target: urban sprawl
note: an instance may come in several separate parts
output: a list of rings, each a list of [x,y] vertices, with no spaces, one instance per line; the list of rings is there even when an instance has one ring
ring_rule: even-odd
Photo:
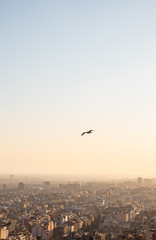
[[[120,240],[124,239],[128,240],[132,239],[141,240],[156,240],[156,179],[144,179],[140,177],[132,180],[104,181],[82,181],[78,182],[72,181],[58,181],[48,180],[26,177],[21,178],[10,175],[9,177],[0,177],[0,239],[17,240],[15,239],[32,240],[83,240]]]

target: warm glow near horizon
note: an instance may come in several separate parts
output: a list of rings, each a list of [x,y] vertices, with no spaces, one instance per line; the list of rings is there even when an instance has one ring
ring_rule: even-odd
[[[0,174],[77,174],[130,177],[136,176],[155,177],[156,161],[155,141],[156,135],[156,73],[155,69],[156,57],[156,30],[155,26],[156,18],[155,10],[156,1],[136,1],[78,1],[20,1],[0,1],[0,25],[1,33],[0,46],[1,50],[0,61],[1,74],[0,79],[0,100],[1,104],[0,119],[0,159],[1,163]],[[92,134],[81,136],[82,131],[96,129]]]

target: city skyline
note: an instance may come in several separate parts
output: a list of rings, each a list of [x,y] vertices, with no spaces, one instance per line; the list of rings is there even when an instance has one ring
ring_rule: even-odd
[[[114,1],[57,1],[0,1],[0,26],[1,32],[0,47],[1,51],[0,58],[0,99],[1,103],[0,120],[0,157],[2,165],[0,169],[0,174],[38,174],[97,175],[129,177],[156,177],[155,171],[156,165],[155,139],[156,133],[156,97],[155,93],[156,83],[156,75],[155,68],[156,56],[155,1]],[[95,128],[94,134],[81,136],[81,133]]]

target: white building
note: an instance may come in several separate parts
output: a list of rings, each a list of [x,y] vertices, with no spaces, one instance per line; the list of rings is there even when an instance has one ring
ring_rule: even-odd
[[[9,231],[7,227],[5,226],[1,226],[0,229],[0,239],[7,239],[8,235],[9,235]]]

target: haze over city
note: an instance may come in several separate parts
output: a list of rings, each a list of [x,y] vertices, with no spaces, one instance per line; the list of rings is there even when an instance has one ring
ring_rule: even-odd
[[[91,0],[85,1],[47,1],[30,0],[24,1],[0,1],[0,30],[1,34],[0,43],[0,100],[1,104],[0,119],[0,159],[1,163],[0,174],[27,174],[78,175],[110,177],[156,177],[156,153],[155,149],[156,127],[156,73],[155,69],[156,59],[156,16],[155,12],[156,4],[155,0],[147,1],[141,0],[95,1]],[[90,130],[94,129],[94,133],[81,136],[82,132]]]

